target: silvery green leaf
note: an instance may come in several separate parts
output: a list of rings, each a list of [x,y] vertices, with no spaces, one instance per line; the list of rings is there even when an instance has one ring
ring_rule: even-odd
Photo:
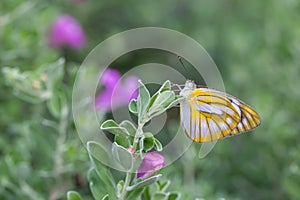
[[[58,118],[62,115],[64,110],[67,109],[68,109],[67,102],[67,98],[65,93],[61,91],[57,90],[59,91],[54,91],[51,97],[47,102],[47,106],[50,113],[54,116]]]
[[[127,191],[131,191],[135,189],[142,188],[152,184],[159,180],[159,179],[162,175],[163,174],[160,174],[153,176],[147,179],[141,181],[131,186],[129,186],[127,187]]]
[[[137,115],[138,112],[137,107],[137,100],[133,99],[132,99],[129,104],[129,111],[134,114]]]
[[[162,182],[158,181],[157,184],[159,188],[159,191],[165,192],[169,186],[171,182],[170,181],[170,180],[166,181],[165,181],[161,183]]]
[[[75,191],[69,191],[67,194],[67,200],[82,200],[82,199],[79,193]]]
[[[106,160],[108,165],[109,161],[109,155],[105,148],[99,143],[93,141],[89,141],[87,144],[87,148],[89,156],[92,162],[92,164],[95,159],[100,160]]]
[[[109,195],[108,194],[106,195],[101,199],[104,200],[109,200]]]
[[[168,200],[168,194],[166,193],[161,192],[157,192],[153,194],[155,195],[152,196],[152,199],[159,200]]]
[[[131,136],[134,136],[136,133],[136,126],[135,128],[134,124],[127,120],[125,120],[121,122],[119,126],[125,128]]]
[[[110,119],[111,120],[108,120],[102,123],[101,127],[100,127],[101,129],[109,132],[115,135],[120,134],[130,135],[129,134],[129,133],[126,128],[119,126],[115,121]]]
[[[139,86],[139,92],[137,100],[137,107],[139,122],[140,124],[144,119],[149,104],[150,98],[150,94],[148,90],[143,83],[139,80],[138,82]],[[145,123],[144,121],[143,123]]]
[[[147,152],[151,150],[154,146],[154,142],[155,140],[153,135],[149,132],[145,132],[144,134],[143,141],[143,148],[145,152]]]
[[[136,189],[128,192],[127,195],[126,200],[135,200],[139,199],[139,198],[143,192],[144,190],[144,188],[138,188],[140,189]]]
[[[148,115],[152,118],[161,114],[167,110],[168,109],[176,105],[182,101],[183,99],[183,97],[175,95],[174,92],[170,91],[165,91],[159,94],[158,95],[155,101],[152,105],[150,109],[149,107]]]
[[[170,101],[168,105],[166,105],[166,109],[168,109],[176,105],[184,100],[184,97],[180,96],[176,96],[175,99],[174,98],[171,102]]]
[[[166,81],[165,81],[158,91],[159,93],[163,93],[162,92],[171,90],[171,84],[169,80],[168,80]]]
[[[124,134],[119,134],[115,135],[115,141],[117,144],[126,148],[129,148],[131,146],[129,136],[128,136]]]
[[[181,194],[177,192],[170,192],[168,195],[168,200],[180,200],[181,198]]]
[[[120,180],[117,185],[117,195],[119,198],[124,187],[124,181],[122,180]]]
[[[87,148],[88,152],[92,165],[92,169],[94,169],[93,173],[95,172],[99,178],[102,185],[103,190],[109,193],[111,197],[114,197],[115,193],[110,191],[115,191],[115,185],[116,185],[113,177],[111,173],[107,168],[105,165],[108,165],[110,161],[110,158],[107,152],[104,147],[100,144],[96,142],[92,141],[91,141],[87,143]],[[108,162],[104,164],[100,161],[106,160]]]
[[[92,194],[95,200],[101,200],[107,195],[107,191],[108,192],[104,181],[101,180],[96,171],[95,168],[91,168],[88,172],[88,177],[90,189]]]
[[[128,150],[114,142],[112,146],[112,153],[114,157],[121,165],[126,171],[131,169],[132,167],[133,158],[131,154]]]
[[[156,99],[159,95],[160,94],[165,91],[169,91],[171,90],[171,86],[169,85],[171,85],[169,80],[167,80],[160,88],[151,98],[149,104],[148,109],[152,109],[151,108],[153,104],[156,100]]]
[[[168,104],[166,103],[175,99],[175,95],[173,91],[163,91],[165,92],[160,93],[157,98],[155,102],[157,104],[163,105]]]
[[[158,139],[154,138],[154,144],[157,151],[162,151],[162,145]]]

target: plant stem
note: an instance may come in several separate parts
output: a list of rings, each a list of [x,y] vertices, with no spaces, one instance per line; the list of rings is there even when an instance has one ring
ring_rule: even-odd
[[[68,109],[69,108],[66,107],[62,108],[59,124],[58,131],[59,135],[56,141],[56,150],[54,158],[54,176],[57,181],[57,187],[53,188],[50,195],[49,199],[54,200],[58,199],[59,194],[62,188],[63,183],[62,182],[62,175],[64,171],[63,156],[63,154],[65,150],[65,145],[64,145],[66,137],[67,132],[68,118]]]
[[[131,169],[126,173],[126,177],[125,179],[124,186],[120,195],[119,200],[124,200],[126,196],[127,192],[127,188],[129,185],[130,184],[132,175],[136,160],[136,154],[133,155],[133,160]],[[139,123],[136,133],[134,138],[133,145],[134,152],[136,152],[136,149],[139,142],[139,140],[143,134],[143,130],[142,129],[144,125],[144,123]]]

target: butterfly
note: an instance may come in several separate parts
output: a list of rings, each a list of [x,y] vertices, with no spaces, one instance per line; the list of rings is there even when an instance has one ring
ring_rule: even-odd
[[[187,136],[194,141],[199,143],[215,141],[225,137],[231,136],[251,130],[260,125],[261,121],[259,114],[247,104],[233,96],[223,92],[203,86],[197,87],[193,81],[187,80],[183,89],[181,90],[179,95],[183,97],[184,100],[180,103],[181,120],[183,128]]]

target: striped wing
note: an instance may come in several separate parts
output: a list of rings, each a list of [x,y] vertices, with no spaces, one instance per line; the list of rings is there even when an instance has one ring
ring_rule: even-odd
[[[260,120],[259,116],[251,107],[234,97],[225,93],[212,89],[202,87],[204,88],[198,88],[191,92],[186,100],[181,103],[181,118],[184,130],[189,138],[196,142],[209,142],[250,130],[254,128],[260,124]]]

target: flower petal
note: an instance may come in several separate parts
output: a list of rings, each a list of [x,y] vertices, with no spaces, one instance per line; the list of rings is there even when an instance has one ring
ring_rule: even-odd
[[[155,152],[147,152],[139,168],[138,169],[137,178],[141,178],[144,179],[149,177],[153,175],[154,174],[165,165],[165,158],[161,155]]]

